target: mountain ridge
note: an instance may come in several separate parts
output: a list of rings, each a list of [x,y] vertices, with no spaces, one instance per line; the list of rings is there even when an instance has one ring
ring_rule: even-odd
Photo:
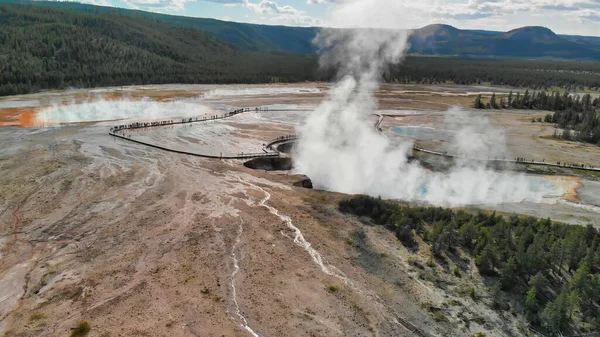
[[[419,29],[413,30],[409,40],[411,44],[410,54],[474,57],[525,58],[587,59],[592,60],[600,60],[600,38],[598,38],[599,45],[578,42],[558,35],[546,27],[532,26],[527,26],[514,29],[507,32],[502,32],[471,30],[463,30],[447,25],[430,25]],[[583,41],[594,41],[593,37],[584,37]]]
[[[472,57],[479,58],[538,58],[588,60],[600,60],[600,37],[556,34],[546,27],[525,26],[505,32],[460,29],[446,24],[433,24],[420,28],[411,30],[409,54],[416,55]],[[157,13],[113,7],[100,6],[71,2],[16,0],[0,0],[0,3],[8,3],[29,4],[96,14],[109,13],[152,20],[172,26],[198,29],[241,50],[261,52],[287,52],[309,54],[314,54],[319,51],[312,43],[320,28],[312,27],[276,26],[235,22],[206,18],[198,18]]]

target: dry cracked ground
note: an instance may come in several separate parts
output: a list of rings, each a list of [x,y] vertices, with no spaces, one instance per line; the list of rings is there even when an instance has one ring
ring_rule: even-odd
[[[336,204],[342,195],[291,187],[298,177],[246,169],[238,161],[214,161],[166,153],[121,140],[114,140],[105,134],[104,126],[70,126],[57,129],[35,131],[7,128],[0,129],[1,140],[4,147],[0,161],[1,231],[0,331],[6,336],[67,336],[82,320],[90,324],[89,336],[400,336],[412,334],[397,320],[399,316],[432,333],[447,335],[447,328],[432,321],[416,299],[423,290],[409,281],[405,260],[394,252],[399,247],[393,236],[366,226],[337,212]],[[367,260],[386,254],[386,268],[376,268]],[[357,234],[365,243],[352,243]]]
[[[108,136],[109,123],[83,124],[33,130],[0,126],[0,336],[69,336],[82,321],[90,325],[88,336],[468,336],[484,331],[488,336],[519,335],[517,317],[488,309],[492,300],[469,257],[443,265],[428,265],[429,247],[421,242],[419,251],[408,252],[389,231],[337,211],[337,203],[346,195],[293,187],[301,177],[282,172],[266,172],[245,168],[240,161],[218,161],[170,153]],[[247,124],[231,121],[238,137],[253,137],[253,145],[293,131],[291,126],[280,123]],[[232,104],[252,106],[264,103],[240,99]],[[449,270],[451,263],[460,268],[459,276]],[[316,103],[323,97],[317,93],[310,101]],[[477,290],[477,298],[470,297],[471,289]]]

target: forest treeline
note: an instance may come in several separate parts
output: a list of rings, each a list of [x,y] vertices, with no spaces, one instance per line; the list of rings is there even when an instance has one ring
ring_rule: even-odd
[[[600,329],[600,265],[599,232],[591,226],[569,225],[531,217],[503,216],[481,212],[474,214],[465,211],[431,207],[418,207],[402,206],[397,203],[367,196],[358,196],[339,202],[339,208],[342,212],[370,218],[372,222],[394,232],[400,241],[409,248],[416,245],[415,234],[430,244],[433,256],[454,255],[458,257],[459,250],[470,254],[481,275],[490,280],[493,285],[489,292],[502,291],[508,296],[517,298],[520,305],[513,309],[521,312],[533,326],[551,335],[584,330],[591,331]],[[507,304],[498,304],[497,309],[508,309]],[[494,301],[502,301],[499,297]]]
[[[336,69],[319,69],[318,55],[281,52],[245,51],[205,33],[200,28],[156,20],[141,16],[122,15],[114,11],[86,12],[38,5],[34,2],[24,4],[0,2],[0,95],[19,94],[49,89],[141,84],[184,83],[253,83],[327,81],[335,79]],[[446,83],[467,84],[494,84],[533,88],[549,88],[556,87],[600,89],[599,62],[586,62],[539,60],[490,60],[408,56],[402,65],[391,66],[381,75],[386,82],[434,84]]]
[[[0,95],[10,95],[57,88],[162,83],[241,83],[294,82],[314,79],[317,62],[314,56],[288,53],[264,53],[242,52],[217,39],[192,28],[173,27],[145,19],[109,14],[94,14],[55,9],[33,5],[0,4]]]
[[[521,88],[540,89],[549,89],[555,87],[560,87],[572,91],[588,88],[596,91],[600,90],[600,62],[587,62],[544,60],[512,59],[476,59],[408,56],[402,64],[392,66],[383,76],[387,82],[435,84],[451,83],[465,85],[500,85]]]
[[[554,137],[559,137],[566,140],[575,140],[600,145],[600,97],[593,99],[590,94],[579,95],[575,95],[565,92],[561,94],[558,92],[548,93],[544,91],[535,92],[530,94],[528,90],[522,95],[519,92],[516,96],[511,92],[507,95],[497,96],[493,93],[488,103],[484,103],[481,95],[475,98],[474,107],[480,109],[502,109],[506,108],[519,109],[532,109],[547,110],[555,112],[546,115],[543,122],[554,123],[564,131],[556,132]]]

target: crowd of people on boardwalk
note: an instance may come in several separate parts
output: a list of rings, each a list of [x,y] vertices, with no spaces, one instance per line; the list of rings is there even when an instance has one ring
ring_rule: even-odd
[[[530,162],[534,163],[536,161],[533,159],[530,161],[527,159],[520,157],[518,157],[516,158],[515,159],[516,162],[525,163]],[[543,159],[541,163],[545,163],[545,159]]]
[[[169,120],[168,121],[164,121],[142,122],[136,122],[128,124],[120,125],[113,127],[111,127],[110,132],[114,132],[127,129],[132,129],[149,127],[156,126],[161,126],[173,124],[173,120]]]
[[[297,139],[298,137],[297,135],[293,134],[289,135],[287,135],[278,137],[272,140],[268,143],[263,145],[264,148],[270,148],[273,145],[280,142],[290,140]],[[264,149],[262,150],[265,151]]]
[[[297,135],[293,134],[289,135],[287,135],[278,137],[275,139],[270,142],[273,142],[281,141],[285,140],[296,139],[297,137]]]
[[[252,108],[240,108],[242,109],[237,109],[222,115],[215,115],[199,117],[191,118],[184,118],[179,121],[169,120],[160,121],[144,122],[136,122],[128,124],[118,125],[110,128],[110,133],[122,131],[130,129],[137,129],[151,127],[172,125],[177,124],[181,124],[205,121],[212,120],[220,119],[229,117],[245,112],[250,112]],[[253,109],[255,112],[264,111],[268,111],[269,108],[257,107]]]
[[[565,163],[557,162],[556,165],[560,166],[576,168],[582,168],[593,169],[594,167],[590,165],[581,164],[573,163]]]
[[[580,163],[570,163],[557,161],[555,165],[558,166],[574,168],[584,168],[591,169],[595,168],[593,166]],[[536,163],[534,159],[530,160],[520,157],[516,158],[515,157],[515,161],[521,163],[527,163],[531,162],[532,163]],[[539,163],[546,164],[545,159],[541,159],[543,160],[540,162],[536,162]],[[547,164],[550,165],[554,165],[552,164]]]
[[[561,162],[557,161],[556,163],[546,163],[545,158],[540,161],[536,161],[533,159],[528,159],[521,157],[514,157],[513,162],[525,164],[531,163],[532,164],[540,165],[557,166],[571,168],[576,168],[596,170],[600,170],[600,168],[585,164],[579,163],[575,163]],[[446,151],[440,152],[425,149],[414,145],[413,149],[417,151],[421,151],[435,154],[445,156],[452,157],[454,156],[448,155]],[[496,156],[494,157],[488,157],[487,160],[490,161],[506,161],[510,162],[509,158]]]

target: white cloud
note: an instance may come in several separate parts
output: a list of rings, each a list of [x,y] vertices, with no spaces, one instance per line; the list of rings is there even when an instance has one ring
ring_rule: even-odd
[[[232,4],[240,4],[244,2],[243,0],[203,0],[203,1],[219,3],[222,3],[227,5]]]
[[[194,2],[198,0],[121,0],[131,8],[151,11],[158,12],[180,12],[185,10],[185,5],[189,2]]]
[[[257,3],[253,3],[249,1],[245,1],[244,6],[253,11],[259,14],[284,14],[299,15],[304,13],[288,5],[284,6],[279,6],[276,2],[267,0],[263,0]]]
[[[563,11],[567,12],[585,9],[592,14],[588,17],[596,16],[600,10],[600,1],[596,0],[469,0],[465,2],[441,2],[433,0],[426,0],[422,1],[401,1],[405,6],[431,12],[434,17],[443,18],[454,18],[462,20],[475,19],[496,16],[503,16],[523,12],[531,14],[537,14],[547,11]]]
[[[262,23],[282,24],[300,26],[315,26],[323,24],[321,20],[308,15],[303,11],[288,5],[281,6],[274,1],[268,0],[262,0],[259,2],[252,2],[248,0],[245,0],[243,6],[257,14],[262,15],[261,19]]]
[[[100,6],[115,7],[115,5],[107,0],[82,0],[81,3],[95,5]]]
[[[132,8],[160,12],[170,12],[183,13],[188,3],[197,1],[218,3],[232,10],[232,14],[226,13],[228,17],[253,23],[304,26],[361,27],[386,28],[417,28],[432,23],[445,23],[454,25],[460,28],[491,29],[504,31],[526,25],[541,25],[546,26],[558,32],[566,33],[599,35],[600,29],[600,0],[397,0],[386,2],[390,9],[384,12],[372,10],[383,0],[297,0],[300,6],[307,6],[303,3],[317,5],[310,13],[318,13],[316,17],[307,13],[301,7],[280,4],[278,0],[121,0]],[[81,0],[85,2],[101,5],[106,5],[115,0]],[[346,4],[352,4],[351,8],[358,8],[360,16],[348,12]],[[364,19],[350,21],[343,19],[351,14],[355,17]],[[326,21],[319,18],[328,12],[332,13]],[[244,9],[247,13],[239,13],[239,9]]]
[[[315,0],[307,0],[310,4],[320,4],[329,2],[333,13],[326,24],[336,27],[362,27],[385,28],[416,28],[433,23],[445,23],[468,29],[491,29],[504,31],[527,25],[539,25],[546,26],[560,33],[572,33],[598,35],[600,31],[600,0],[416,0],[397,0],[385,3],[390,9],[384,12],[373,11],[381,0]],[[360,15],[355,15],[347,12],[345,4],[352,4],[352,8],[358,9]],[[343,20],[350,15],[355,18],[365,18],[351,21]],[[403,13],[400,17],[391,13]]]

